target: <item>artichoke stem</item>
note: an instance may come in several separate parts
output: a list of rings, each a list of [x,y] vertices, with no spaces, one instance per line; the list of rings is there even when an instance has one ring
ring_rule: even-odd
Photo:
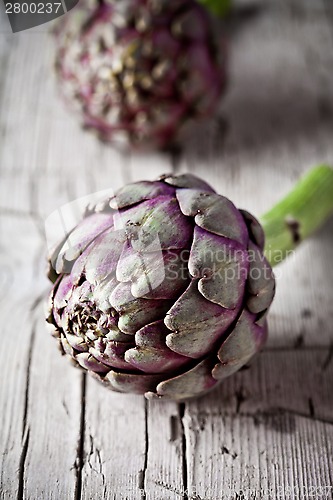
[[[199,2],[207,8],[212,14],[223,18],[227,16],[230,12],[232,5],[232,0],[199,0]]]
[[[286,197],[279,202],[270,210],[259,219],[266,234],[265,256],[273,267],[288,257],[299,244],[319,229],[328,218],[333,215],[333,169],[326,165],[321,165],[314,168],[300,180]]]

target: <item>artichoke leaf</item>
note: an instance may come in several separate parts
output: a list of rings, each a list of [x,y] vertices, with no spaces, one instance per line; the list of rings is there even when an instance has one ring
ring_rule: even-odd
[[[189,281],[189,276],[187,263],[189,252],[172,250],[146,253],[137,252],[128,241],[120,257],[117,268],[117,279],[121,282],[131,282],[131,293],[135,298],[172,299],[179,296],[185,288]]]
[[[258,313],[267,309],[273,300],[275,292],[275,281],[273,271],[266,258],[262,254],[260,250],[253,244],[251,242],[248,253],[250,265],[248,274],[247,289],[249,295],[247,299],[247,308],[254,313]]]
[[[125,234],[122,235],[122,242],[119,232],[115,232],[113,228],[111,230],[104,233],[96,238],[92,245],[88,250],[88,254],[84,266],[84,273],[88,281],[93,284],[97,284],[104,280],[108,276],[116,271],[117,264],[123,248],[123,243],[125,240]]]
[[[169,397],[176,400],[183,400],[194,396],[198,396],[214,387],[217,382],[212,376],[211,372],[212,366],[212,362],[210,359],[206,359],[197,364],[195,367],[185,373],[169,379],[158,384],[156,390],[157,395]]]
[[[208,232],[196,226],[194,233],[194,237],[191,249],[189,263],[189,271],[192,276],[199,279],[199,290],[206,299],[227,309],[235,309],[240,307],[244,294],[246,279],[249,265],[247,251],[237,243],[217,235]]]
[[[212,372],[213,377],[218,381],[229,376],[240,369],[244,365],[254,356],[264,343],[266,339],[267,332],[266,328],[261,327],[255,323],[255,316],[246,310],[244,310],[239,318],[235,327],[226,340],[224,340],[218,352],[218,356],[220,363],[216,364]]]
[[[107,373],[110,369],[109,367],[99,361],[93,356],[88,352],[83,352],[85,353],[80,353],[75,355],[75,358],[80,365],[82,367],[86,369],[86,370],[90,370],[99,373]]]
[[[140,377],[136,374],[118,372],[111,370],[105,377],[108,381],[113,389],[119,392],[128,393],[143,394],[146,392],[155,390],[157,385],[161,380],[161,375],[149,374],[140,374]]]
[[[109,341],[101,338],[96,340],[93,347],[90,347],[89,352],[96,360],[112,368],[128,370],[130,365],[125,361],[124,356],[126,352],[134,343]]]
[[[215,193],[214,189],[207,183],[201,179],[197,177],[192,174],[183,174],[178,176],[166,175],[162,176],[162,178],[166,183],[176,187],[177,188],[186,188],[205,191]],[[180,193],[179,189],[177,192]]]
[[[56,259],[52,264],[55,268],[57,274],[65,273],[70,271],[73,263],[96,237],[107,229],[113,226],[113,214],[98,213],[87,216],[71,231],[61,247],[53,258]]]
[[[117,213],[114,218],[116,230],[124,230],[134,249],[139,252],[147,252],[172,249],[183,249],[189,246],[192,236],[192,226],[191,221],[180,212],[177,200],[168,196],[160,196],[154,199],[145,201],[136,206]]]
[[[247,227],[242,216],[230,200],[223,196],[192,189],[178,190],[176,195],[180,205],[181,210],[185,215],[194,217],[195,223],[200,227],[214,234],[236,241],[246,247],[249,239]]]
[[[110,201],[110,207],[114,209],[122,209],[131,206],[140,202],[155,198],[162,195],[173,196],[174,194],[174,189],[164,183],[156,181],[156,182],[144,181],[140,182],[128,184],[118,190],[115,196]]]
[[[251,214],[245,210],[238,210],[242,215],[247,226],[250,238],[254,244],[256,244],[262,252],[264,250],[265,242],[265,236],[264,231],[261,225],[255,217]]]
[[[228,310],[204,298],[198,290],[198,280],[193,280],[187,289],[171,308],[167,313],[164,322],[168,329],[172,331],[166,338],[166,344],[170,349],[179,354],[193,358],[199,358],[211,351],[214,344],[226,331],[237,315],[237,310]]]
[[[135,337],[136,347],[128,350],[125,354],[125,359],[130,365],[147,373],[160,373],[175,370],[188,363],[189,359],[176,353],[168,348],[165,341],[169,331],[161,320],[145,326],[135,333]]]
[[[164,316],[172,304],[172,301],[160,299],[154,299],[134,298],[131,292],[131,287],[130,283],[119,283],[110,296],[110,301],[112,306],[119,314],[118,328],[124,333],[133,335],[138,330],[147,324],[157,320]]]

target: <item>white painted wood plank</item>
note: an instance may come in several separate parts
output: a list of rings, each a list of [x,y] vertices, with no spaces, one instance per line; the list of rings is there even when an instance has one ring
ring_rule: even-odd
[[[173,164],[172,155],[167,153],[145,152],[140,152],[136,153],[132,153],[129,158],[129,175],[132,183],[142,180],[156,180],[160,175],[171,173],[173,170]]]
[[[332,295],[333,267],[331,266],[333,237],[333,225],[331,221],[298,249],[293,257],[280,265],[275,271],[277,276],[277,290],[275,299],[273,303],[269,318],[269,333],[268,346],[274,347],[291,346],[330,346],[333,341],[333,324]]]
[[[85,433],[82,478],[82,498],[87,500],[98,496],[106,500],[128,498],[135,500],[140,500],[142,496],[142,481],[146,458],[145,403],[143,397],[123,395],[109,391],[88,377],[87,382],[85,417]]]
[[[301,349],[296,351],[278,350],[265,351],[257,355],[247,367],[224,381],[217,389],[201,399],[188,403],[190,410],[196,412],[228,414],[247,413],[255,414],[259,412],[289,411],[333,423],[333,394],[331,388],[333,373],[332,351],[324,349]]]
[[[147,463],[144,486],[147,498],[157,499],[162,498],[166,500],[179,499],[183,498],[184,490],[185,458],[184,454],[183,431],[179,405],[171,402],[150,401],[148,404],[148,419],[147,426],[148,438]]]
[[[25,431],[28,437],[26,456],[22,469],[22,491],[26,499],[48,498],[56,500],[60,498],[75,498],[78,485],[81,402],[81,385],[82,373],[72,367],[68,360],[59,354],[55,340],[46,331],[42,305],[35,310],[35,330],[29,368],[29,386],[27,390],[27,412],[25,426]]]
[[[0,177],[0,209],[2,213],[12,214],[17,213],[28,213],[31,209],[31,185],[32,181],[31,176],[28,172],[24,172],[18,177],[13,175],[12,173],[3,171]]]
[[[72,418],[75,411],[75,402],[72,390],[75,385],[75,374],[72,379],[71,390],[68,391],[66,372],[62,368],[52,371],[60,360],[60,356],[54,356],[57,347],[52,345],[52,353],[44,348],[51,339],[47,333],[41,311],[35,312],[36,300],[40,298],[45,291],[47,281],[44,275],[44,266],[40,259],[42,242],[37,223],[30,215],[17,216],[0,215],[1,260],[0,269],[1,293],[1,336],[4,347],[0,354],[1,375],[0,394],[0,412],[2,417],[1,434],[1,482],[0,491],[8,498],[20,498],[24,489],[26,489],[27,498],[39,498],[36,492],[48,489],[46,481],[56,478],[60,480],[65,474],[67,488],[71,478],[62,455],[66,445],[68,450],[68,459],[70,459],[70,448],[75,451],[71,459],[75,460],[76,440],[78,436],[72,434],[74,424],[61,425],[59,410],[64,412],[63,403],[67,406]],[[36,316],[41,320],[41,329],[36,333]],[[57,465],[53,460],[59,453]]]
[[[88,377],[87,384],[85,415],[85,438],[82,475],[82,498],[91,498],[98,490],[105,499],[141,499],[145,494],[147,498],[161,498],[165,499],[182,498],[184,490],[183,481],[183,433],[177,404],[169,402],[148,402],[141,396],[120,395],[107,390]]]
[[[333,366],[325,350],[313,351],[264,352],[256,359],[248,370],[244,370],[227,380],[215,391],[196,401],[188,402],[184,420],[187,450],[189,494],[197,494],[203,497],[218,500],[231,489],[234,493],[257,491],[257,498],[269,498],[268,494],[260,496],[260,489],[272,488],[274,498],[282,488],[285,499],[288,486],[294,490],[292,498],[309,498],[312,487],[315,498],[320,498],[319,487],[332,486],[332,468],[333,404],[331,387],[333,372]],[[332,491],[327,488],[328,498],[332,498]],[[304,490],[300,497],[297,487]]]
[[[32,333],[31,315],[30,310],[32,303],[30,288],[34,284],[33,267],[33,260],[39,243],[35,223],[28,217],[17,219],[0,216],[0,239],[1,243],[0,258],[0,272],[1,290],[0,294],[1,328],[1,340],[4,347],[0,352],[1,379],[0,390],[0,412],[1,416],[0,437],[0,457],[1,463],[0,492],[7,498],[15,498],[19,490],[20,468],[21,455],[24,449],[24,422],[26,410],[26,404],[27,372],[29,368],[29,352]],[[26,255],[22,255],[20,248],[23,244],[27,250]]]
[[[2,2],[0,5],[0,36],[4,35],[11,34],[11,30],[9,21],[7,16],[5,12],[5,6]]]
[[[304,417],[287,414],[271,414],[257,417],[238,415],[214,415],[207,417],[188,412],[184,419],[187,441],[187,446],[189,497],[219,500],[226,498],[319,498],[323,497],[332,498],[332,450],[333,426],[320,422],[314,422]]]
[[[44,141],[39,140],[42,129],[39,119],[39,110],[43,93],[43,82],[45,78],[45,70],[43,64],[41,45],[42,40],[37,37],[24,37],[24,33],[13,36],[10,41],[10,59],[7,67],[5,83],[3,84],[2,101],[0,119],[3,125],[2,130],[2,139],[3,143],[1,155],[2,157],[1,170],[11,170],[20,173],[23,169],[32,170],[36,168],[38,153],[44,146]]]

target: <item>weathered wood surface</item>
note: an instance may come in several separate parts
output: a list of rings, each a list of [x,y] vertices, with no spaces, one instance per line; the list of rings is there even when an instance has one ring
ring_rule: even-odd
[[[58,354],[53,339],[46,333],[41,305],[49,283],[44,276],[45,254],[44,218],[59,206],[94,191],[117,187],[134,179],[153,178],[168,170],[190,171],[201,176],[240,205],[259,215],[288,190],[299,175],[315,163],[333,160],[333,10],[329,0],[265,0],[252,16],[237,18],[232,34],[230,90],[222,108],[230,128],[225,138],[216,122],[189,142],[178,162],[159,154],[126,156],[98,143],[93,136],[81,131],[58,97],[52,74],[52,41],[42,29],[11,35],[6,19],[0,25],[0,307],[2,348],[0,352],[0,498],[65,499],[195,499],[215,500],[245,498],[332,498],[333,407],[332,222],[297,251],[297,256],[277,269],[278,292],[270,317],[270,338],[265,351],[247,368],[225,382],[218,390],[199,400],[180,405],[145,401],[140,397],[114,395],[80,373]]]

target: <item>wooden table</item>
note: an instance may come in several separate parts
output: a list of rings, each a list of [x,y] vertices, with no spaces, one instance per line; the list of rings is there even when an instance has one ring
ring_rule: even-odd
[[[45,277],[45,217],[64,203],[96,191],[144,178],[152,179],[167,171],[191,172],[204,177],[216,189],[259,216],[289,190],[302,173],[316,163],[333,161],[333,7],[330,0],[262,0],[253,15],[239,16],[232,32],[230,88],[222,107],[231,129],[223,142],[220,127],[213,123],[186,146],[179,161],[158,154],[126,155],[99,143],[94,136],[82,131],[57,94],[52,67],[54,43],[47,32],[49,26],[12,35],[7,20],[2,18],[0,38],[0,284],[1,341],[0,360],[1,469],[0,496],[4,499],[199,499],[203,500],[332,498],[333,452],[333,394],[332,221],[297,251],[296,256],[276,269],[278,288],[270,316],[270,337],[264,352],[247,368],[224,382],[220,388],[206,397],[185,404],[163,403],[109,392],[74,368],[57,351],[54,341],[45,330],[42,304],[49,285]]]

